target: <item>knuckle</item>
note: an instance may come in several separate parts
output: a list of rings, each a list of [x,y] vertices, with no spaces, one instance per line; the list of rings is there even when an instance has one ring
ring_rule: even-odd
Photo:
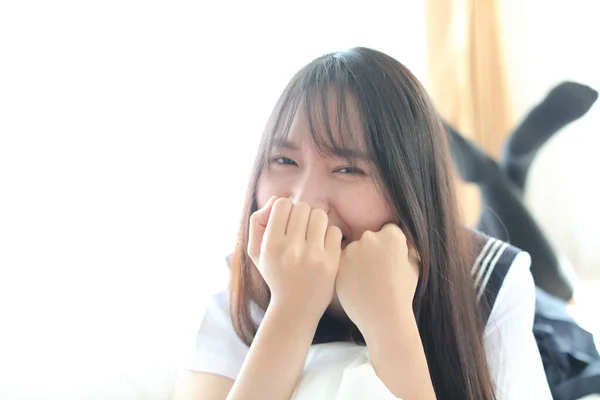
[[[369,230],[365,230],[361,236],[361,240],[369,241],[374,239],[375,235],[375,232]]]
[[[397,240],[401,241],[402,243],[406,243],[407,239],[406,240],[406,236],[403,232],[399,227],[394,227],[392,231],[392,236]]]
[[[386,225],[389,231],[395,234],[402,234],[402,232],[399,226],[395,224],[390,223]]]
[[[395,224],[391,223],[389,223],[384,227],[384,231],[386,231],[392,237],[397,239],[406,240],[406,238],[403,232],[399,226]]]
[[[310,205],[304,202],[300,202],[293,205],[293,206],[296,211],[301,213],[304,214],[308,214],[311,212],[311,208]]]
[[[311,209],[310,205],[308,203],[304,202],[298,202],[294,204],[294,207],[305,209]]]
[[[331,226],[327,228],[328,230],[327,234],[335,235],[341,237],[342,235],[342,233],[339,227],[335,226]]]
[[[328,219],[328,217],[325,211],[324,210],[315,208],[316,209],[312,209],[311,214],[311,218],[324,219]]]
[[[273,206],[273,210],[277,210],[281,209],[290,208],[293,206],[293,202],[288,198],[280,198],[275,201],[275,202]]]

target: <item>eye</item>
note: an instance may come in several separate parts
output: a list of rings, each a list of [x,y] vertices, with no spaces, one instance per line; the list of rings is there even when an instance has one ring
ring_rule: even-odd
[[[271,159],[271,164],[297,166],[297,163],[291,159],[286,157],[275,157]]]
[[[336,170],[333,172],[338,172],[344,174],[351,174],[364,175],[365,173],[360,169],[356,167],[350,166],[345,166],[347,167],[343,167]]]

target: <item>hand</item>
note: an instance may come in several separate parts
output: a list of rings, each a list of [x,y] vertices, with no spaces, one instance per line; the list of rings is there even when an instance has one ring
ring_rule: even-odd
[[[342,251],[336,286],[336,292],[342,307],[347,315],[358,328],[366,339],[373,329],[386,329],[390,322],[410,318],[414,321],[412,304],[419,276],[419,262],[416,253],[408,247],[405,235],[396,224],[387,224],[378,232],[366,231],[359,241],[352,242]]]
[[[260,272],[271,292],[271,302],[269,308],[273,305],[286,307],[294,312],[307,312],[312,316],[320,318],[331,301],[333,296],[341,251],[342,232],[335,226],[328,227],[328,216],[323,210],[313,209],[306,203],[293,204],[291,200],[286,198],[272,198],[264,207],[251,216],[248,254]]]

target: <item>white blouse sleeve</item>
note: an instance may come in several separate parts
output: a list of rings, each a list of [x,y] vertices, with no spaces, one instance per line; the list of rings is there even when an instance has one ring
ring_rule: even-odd
[[[500,289],[484,333],[484,344],[492,379],[496,388],[495,392],[498,400],[528,399],[535,400],[541,400],[552,399],[541,358],[533,332],[533,326],[535,307],[535,288],[532,276],[529,270],[531,262],[529,254],[521,251],[515,258]]]
[[[248,348],[235,333],[229,311],[229,291],[223,291],[213,296],[210,301],[197,334],[195,352],[192,363],[188,368],[193,371],[206,372],[224,376],[235,380],[240,371],[248,350]]]

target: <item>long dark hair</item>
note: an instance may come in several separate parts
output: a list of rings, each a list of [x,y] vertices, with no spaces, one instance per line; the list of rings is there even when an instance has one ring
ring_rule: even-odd
[[[321,152],[347,147],[357,140],[362,140],[378,171],[376,182],[379,189],[395,212],[396,222],[416,249],[421,258],[421,271],[413,306],[436,394],[439,399],[494,399],[493,387],[486,361],[483,343],[483,323],[476,301],[470,270],[473,260],[468,233],[461,223],[456,202],[447,141],[441,123],[423,87],[405,66],[383,53],[368,48],[356,48],[346,51],[328,54],[311,62],[293,77],[277,102],[265,130],[257,156],[246,199],[237,247],[231,258],[230,304],[232,320],[238,336],[250,346],[258,327],[250,312],[252,303],[264,310],[268,306],[270,294],[266,284],[246,253],[250,215],[257,210],[256,198],[257,184],[273,148],[287,135],[295,114],[300,107],[306,113],[313,142]],[[355,326],[339,323],[325,313],[314,338],[314,343],[349,339],[362,340]],[[354,127],[349,122],[348,114],[354,110],[358,113],[362,126]],[[335,106],[338,118],[329,118],[330,106]],[[339,125],[333,129],[333,120]],[[345,133],[335,136],[336,131]]]

